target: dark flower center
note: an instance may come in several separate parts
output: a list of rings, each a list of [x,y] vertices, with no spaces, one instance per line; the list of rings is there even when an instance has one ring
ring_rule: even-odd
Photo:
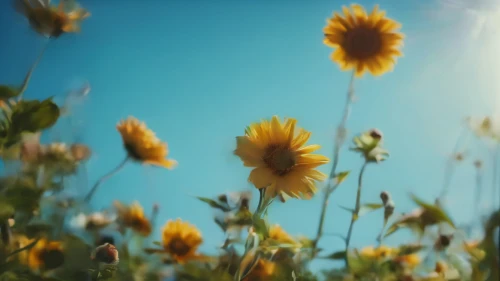
[[[124,146],[129,156],[133,159],[137,161],[142,161],[143,159],[139,153],[137,151],[136,153],[135,146],[132,144],[124,144]]]
[[[295,153],[288,148],[276,145],[270,145],[266,150],[263,159],[264,162],[276,175],[283,176],[289,172],[295,166],[296,162],[296,158]]]
[[[60,266],[64,263],[64,255],[61,250],[54,249],[50,249],[52,250],[45,250],[40,253],[40,258],[43,262],[45,269],[50,270],[50,269],[54,269]]]
[[[382,47],[382,41],[380,33],[377,29],[365,27],[361,26],[347,31],[345,35],[344,47],[347,54],[352,57],[356,59],[366,59],[374,56],[378,54]]]
[[[191,248],[188,244],[184,242],[184,240],[179,237],[178,237],[176,238],[175,238],[169,243],[168,248],[169,252],[178,256],[184,256],[190,252]]]

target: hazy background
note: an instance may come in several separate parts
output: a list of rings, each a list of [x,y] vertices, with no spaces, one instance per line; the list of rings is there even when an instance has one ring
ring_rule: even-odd
[[[88,181],[78,178],[75,191],[83,196],[93,182],[120,162],[125,155],[120,136],[114,127],[120,119],[133,115],[142,120],[170,145],[171,157],[179,162],[178,168],[172,171],[129,163],[121,173],[103,184],[92,202],[96,209],[107,207],[115,199],[126,202],[139,201],[149,213],[154,203],[160,204],[158,226],[178,216],[202,229],[205,241],[201,250],[212,254],[225,237],[212,221],[208,206],[194,199],[194,195],[211,197],[230,190],[252,190],[246,179],[250,171],[231,153],[235,147],[235,136],[242,135],[247,124],[274,115],[298,118],[300,126],[313,132],[310,144],[322,144],[321,154],[332,155],[334,131],[342,112],[349,76],[328,59],[332,50],[322,44],[324,24],[331,13],[350,1],[278,1],[220,0],[216,1],[184,0],[113,1],[81,0],[81,4],[93,14],[84,22],[81,35],[65,35],[50,45],[34,75],[25,98],[41,98],[55,95],[60,101],[66,92],[89,80],[92,90],[86,103],[75,115],[82,123],[73,131],[52,129],[46,139],[82,140],[93,148],[94,155],[87,165]],[[375,126],[384,132],[386,148],[392,153],[388,162],[368,167],[362,198],[364,202],[379,202],[379,193],[385,189],[392,194],[399,212],[406,212],[414,208],[407,195],[412,192],[427,200],[432,200],[439,194],[444,175],[444,166],[460,133],[464,116],[494,114],[498,104],[500,61],[498,54],[500,22],[495,1],[472,6],[473,1],[423,1],[377,1],[390,17],[401,22],[406,36],[403,58],[398,61],[395,71],[380,78],[365,77],[354,84],[358,99],[348,123],[350,136]],[[27,22],[11,8],[10,1],[0,1],[0,83],[19,84],[44,44],[44,40],[29,29]],[[472,220],[472,203],[475,173],[472,162],[480,157],[487,164],[493,161],[484,146],[474,145],[468,149],[467,158],[459,167],[453,179],[447,205],[455,220],[463,224]],[[354,206],[357,175],[363,159],[348,151],[346,146],[341,156],[339,171],[352,169],[351,177],[333,194],[327,216],[325,232],[346,233],[351,216],[337,205]],[[285,204],[277,203],[270,208],[270,222],[281,224],[289,233],[315,236],[322,193],[309,201],[291,200]],[[361,218],[354,228],[352,246],[357,247],[373,244],[381,226],[382,211]],[[320,245],[328,252],[343,249],[342,239],[325,236]],[[485,181],[484,209],[491,207],[490,175],[487,169]],[[401,232],[386,240],[387,244],[396,244],[409,238],[408,232]],[[371,10],[375,1],[357,1]],[[160,240],[160,227],[156,228],[153,239]],[[327,173],[332,166],[326,164],[321,170]],[[328,261],[313,266],[329,266]]]

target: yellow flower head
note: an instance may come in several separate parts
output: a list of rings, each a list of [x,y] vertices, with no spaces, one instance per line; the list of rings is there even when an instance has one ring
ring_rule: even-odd
[[[395,259],[396,262],[403,264],[407,267],[409,268],[413,268],[417,266],[421,263],[421,259],[419,255],[417,254],[408,254],[410,255],[405,255],[397,257]]]
[[[14,0],[16,10],[28,19],[32,28],[40,34],[47,37],[57,38],[64,33],[72,33],[80,31],[80,22],[89,17],[91,13],[81,8],[77,8],[70,11],[66,11],[64,5],[65,1],[60,1],[59,6],[57,7],[50,6],[50,0]]]
[[[269,232],[269,238],[278,242],[281,244],[297,244],[297,241],[290,235],[279,225],[274,225],[270,227]]]
[[[269,261],[270,260],[259,259],[259,260],[256,265],[242,280],[243,281],[262,281],[269,280],[275,273],[277,268],[276,263]]]
[[[385,12],[379,11],[377,5],[369,15],[361,5],[353,4],[350,11],[346,6],[343,6],[343,16],[335,12],[333,17],[327,21],[327,25],[324,29],[324,44],[336,49],[332,55],[332,60],[338,63],[342,70],[346,70],[355,69],[356,76],[361,77],[367,71],[376,76],[379,76],[392,69],[395,63],[395,57],[403,55],[399,49],[403,42],[404,35],[396,31],[402,26],[397,22],[385,17]]]
[[[130,228],[143,236],[149,236],[152,231],[152,226],[149,220],[145,217],[143,209],[141,205],[137,202],[133,202],[130,206],[126,206],[116,200],[114,203],[118,213],[118,220],[126,227]]]
[[[63,250],[62,243],[58,241],[49,241],[45,238],[42,238],[29,250],[27,262],[29,267],[35,270],[40,269],[49,270],[54,269],[60,266],[64,263],[64,255]]]
[[[254,123],[247,128],[244,136],[237,136],[237,147],[234,153],[241,158],[245,166],[254,168],[250,174],[249,179],[257,188],[267,188],[266,193],[272,197],[283,194],[296,198],[310,198],[310,194],[316,192],[316,181],[324,180],[326,175],[316,170],[317,167],[330,162],[327,157],[310,153],[319,149],[320,145],[312,145],[304,146],[310,137],[311,133],[296,127],[296,120],[292,118],[286,119],[283,125],[277,116],[273,116],[271,121],[264,120],[259,123]]]
[[[367,247],[363,248],[360,252],[360,254],[363,258],[372,259],[382,259],[390,257],[394,255],[397,251],[398,250],[382,245],[377,248],[375,248],[372,246]]]
[[[189,260],[194,259],[198,257],[196,251],[203,241],[200,231],[194,226],[186,222],[184,222],[180,219],[174,220],[169,220],[164,227],[162,233],[162,240],[165,251],[170,254],[175,261],[182,264]]]
[[[435,268],[435,272],[441,275],[446,273],[447,269],[448,271],[448,266],[443,262],[437,261],[439,262],[436,262]]]
[[[175,167],[177,163],[175,160],[170,159],[166,159],[169,152],[167,144],[158,139],[153,131],[147,128],[144,122],[141,122],[137,119],[133,117],[129,117],[128,119],[122,121],[117,125],[117,129],[121,135],[124,143],[125,149],[127,150],[129,157],[137,161],[147,164],[159,166],[171,169]]]

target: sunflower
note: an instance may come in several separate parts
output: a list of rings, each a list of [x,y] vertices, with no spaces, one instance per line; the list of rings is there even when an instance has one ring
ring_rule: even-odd
[[[237,136],[237,147],[234,154],[240,157],[245,167],[254,167],[248,179],[259,189],[267,187],[266,193],[273,197],[284,194],[296,198],[308,198],[317,190],[316,181],[324,180],[326,175],[314,169],[330,161],[327,157],[310,153],[319,149],[320,145],[312,145],[304,146],[310,137],[311,133],[302,129],[296,128],[296,120],[292,118],[285,119],[285,124],[281,123],[277,116],[273,116],[271,121],[264,120],[259,123],[254,123],[247,128],[244,136]]]
[[[398,263],[403,265],[408,268],[413,268],[417,266],[421,263],[421,259],[419,255],[417,254],[407,254],[409,255],[404,255],[395,257],[394,261]]]
[[[129,157],[137,161],[147,164],[159,166],[171,169],[175,167],[177,163],[175,160],[170,159],[166,159],[169,152],[167,144],[158,139],[153,131],[147,128],[144,122],[141,122],[137,119],[133,117],[129,117],[128,119],[122,121],[117,125],[117,129],[121,135],[122,138]]]
[[[144,212],[142,206],[138,202],[134,202],[129,206],[124,206],[121,202],[115,201],[114,205],[117,210],[118,214],[118,218],[121,223],[126,227],[130,228],[143,236],[149,236],[152,231],[152,226],[150,221],[145,217]]]
[[[29,251],[27,261],[29,267],[36,270],[37,269],[49,270],[54,269],[60,266],[64,263],[64,255],[63,250],[62,243],[58,241],[50,241],[45,238],[41,238]]]
[[[177,262],[182,264],[189,260],[198,258],[199,256],[196,252],[203,241],[200,231],[194,226],[186,222],[184,222],[180,219],[174,220],[169,220],[164,227],[162,231],[162,242],[164,250]]]
[[[344,6],[342,15],[335,13],[332,18],[328,20],[327,25],[324,29],[324,44],[330,47],[336,48],[331,57],[333,61],[337,62],[342,70],[346,70],[355,69],[356,76],[361,77],[366,70],[377,77],[392,69],[395,63],[395,57],[403,56],[399,49],[403,42],[404,35],[396,31],[402,26],[395,21],[385,17],[385,12],[379,11],[377,5],[373,10],[369,16],[363,7],[354,3],[351,10]]]
[[[275,275],[277,266],[276,267],[276,263],[269,261],[270,260],[259,259],[257,263],[253,269],[241,280],[244,281],[253,281],[268,280]]]
[[[372,246],[367,247],[363,248],[360,252],[361,257],[369,259],[375,259],[373,260],[384,259],[390,257],[396,254],[398,250],[382,245],[376,248]]]
[[[66,11],[64,5],[65,1],[60,1],[59,6],[57,7],[50,6],[50,0],[14,0],[14,6],[16,10],[27,18],[32,28],[41,35],[51,38],[56,38],[65,33],[72,33],[80,31],[80,22],[89,17],[90,13],[84,9],[80,8],[72,9],[70,12]]]

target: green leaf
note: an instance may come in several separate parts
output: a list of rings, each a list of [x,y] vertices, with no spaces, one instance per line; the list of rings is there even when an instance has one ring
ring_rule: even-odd
[[[265,238],[269,237],[268,226],[265,220],[261,218],[254,218],[253,220],[253,224],[255,231],[259,236],[262,242]]]
[[[49,98],[41,102],[37,100],[28,101],[22,100],[14,106],[11,118],[11,134],[16,135],[23,132],[35,132],[46,129],[54,125],[59,117],[60,113],[59,107]]]
[[[158,241],[153,241],[153,244],[158,246],[162,246],[162,243]]]
[[[17,89],[14,87],[4,85],[0,85],[0,100],[6,100],[17,96],[21,93],[19,89]]]
[[[1,221],[5,221],[12,217],[15,211],[14,207],[3,198],[0,201],[0,219]]]
[[[5,193],[6,198],[8,198],[9,203],[17,210],[22,211],[31,212],[39,207],[39,202],[42,195],[44,191],[41,189],[34,188],[30,186],[22,184],[19,184],[12,188],[7,189]]]
[[[424,223],[427,225],[426,221],[429,221],[429,225],[432,224],[436,223],[445,222],[449,224],[453,227],[455,227],[455,226],[450,217],[439,207],[435,205],[426,203],[414,195],[412,193],[411,197],[414,202],[422,208],[423,208],[426,216],[421,219],[425,219]]]
[[[358,215],[358,216],[362,216],[368,213],[384,207],[384,205],[383,204],[373,203],[366,203],[368,204],[363,204],[360,208]]]
[[[343,251],[338,251],[331,254],[325,257],[322,257],[322,259],[326,259],[339,260],[344,260],[346,257],[346,252],[345,250]]]
[[[344,171],[335,175],[334,179],[335,185],[339,185],[347,178],[350,173],[350,171]]]
[[[347,211],[352,214],[356,211],[355,210],[351,208],[346,207],[339,205],[339,207]]]
[[[24,230],[27,237],[29,238],[38,237],[44,234],[47,234],[51,232],[53,227],[49,224],[38,222],[40,223],[33,223],[26,225]]]
[[[214,200],[208,198],[202,197],[196,197],[197,199],[210,205],[210,207],[222,210],[222,211],[227,212],[231,210],[226,206],[223,205],[219,203]]]

